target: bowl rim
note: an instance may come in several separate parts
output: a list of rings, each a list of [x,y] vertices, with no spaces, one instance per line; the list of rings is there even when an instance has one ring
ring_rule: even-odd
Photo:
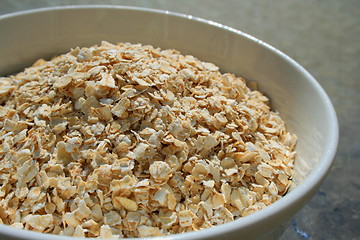
[[[311,74],[303,67],[293,59],[278,49],[263,41],[249,34],[245,33],[240,30],[222,24],[214,21],[186,14],[165,10],[156,9],[144,7],[102,4],[86,4],[82,5],[70,5],[46,7],[38,8],[7,13],[0,15],[0,21],[7,19],[25,15],[37,14],[39,13],[53,11],[97,9],[111,9],[147,12],[195,21],[228,31],[245,38],[260,45],[286,61],[304,75],[304,80],[308,81],[319,95],[327,109],[326,116],[329,120],[331,132],[327,140],[327,147],[322,155],[316,170],[307,175],[302,183],[297,186],[290,192],[289,192],[282,198],[258,212],[252,214],[227,223],[202,230],[185,233],[168,235],[159,237],[141,238],[127,238],[135,240],[138,239],[163,240],[197,239],[218,236],[234,231],[240,228],[244,229],[252,225],[273,217],[281,210],[288,209],[302,199],[307,193],[311,192],[321,184],[329,172],[335,157],[339,140],[339,129],[338,122],[335,110],[329,97],[323,88]],[[44,233],[19,229],[6,225],[0,224],[0,232],[15,237],[37,239],[44,237]],[[62,236],[51,234],[47,234],[47,239],[70,240],[79,239],[75,237]],[[96,238],[87,238],[91,240]],[[305,205],[306,201],[301,204]]]

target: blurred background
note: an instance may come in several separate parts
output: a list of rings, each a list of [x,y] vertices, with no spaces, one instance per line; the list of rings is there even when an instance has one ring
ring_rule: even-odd
[[[318,81],[329,95],[335,107],[339,119],[340,131],[340,142],[337,156],[331,172],[315,196],[296,216],[280,240],[338,240],[342,239],[351,240],[360,239],[360,177],[360,71],[360,0],[271,0],[163,0],[104,0],[100,1],[84,0],[0,0],[0,15],[23,10],[53,6],[58,6],[84,4],[104,4],[136,6],[159,9],[182,13],[214,21],[240,30],[256,37],[279,49],[294,59],[307,69]]]

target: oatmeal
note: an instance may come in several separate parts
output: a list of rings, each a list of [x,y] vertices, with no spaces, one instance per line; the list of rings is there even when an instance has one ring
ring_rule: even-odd
[[[194,231],[226,223],[260,210],[281,198],[289,189],[293,172],[295,136],[287,131],[279,114],[270,109],[268,98],[256,90],[249,90],[244,79],[228,73],[222,74],[214,64],[201,61],[190,55],[185,56],[172,49],[163,50],[146,45],[125,43],[113,44],[104,41],[98,46],[72,49],[69,53],[56,57],[49,61],[39,60],[32,66],[13,76],[0,78],[0,222],[18,228],[53,234],[81,237],[115,238],[156,236]]]

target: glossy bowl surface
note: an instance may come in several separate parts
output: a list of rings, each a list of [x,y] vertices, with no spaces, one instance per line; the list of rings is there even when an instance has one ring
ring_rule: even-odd
[[[116,6],[93,5],[89,6],[55,7],[8,14],[0,16],[0,77],[21,71],[40,58],[50,59],[52,56],[67,52],[77,46],[88,46],[99,44],[103,40],[113,43],[120,42],[127,42],[147,44],[163,48],[174,48],[185,54],[190,54],[204,61],[212,62],[219,66],[221,71],[235,73],[250,81],[254,80],[259,83],[260,90],[270,98],[273,109],[277,110],[285,121],[289,130],[298,136],[294,181],[296,185],[289,193],[277,202],[254,214],[223,225],[200,231],[154,238],[150,239],[180,239],[184,240],[203,239],[278,239],[295,213],[302,208],[317,190],[331,168],[338,144],[338,127],[336,115],[330,100],[318,82],[302,67],[288,56],[271,46],[242,32],[220,24],[191,16],[164,11],[141,8]],[[43,234],[0,225],[0,239],[76,239],[74,238]]]

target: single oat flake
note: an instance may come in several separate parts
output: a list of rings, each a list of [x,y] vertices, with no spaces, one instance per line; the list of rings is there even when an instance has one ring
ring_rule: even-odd
[[[178,51],[170,49],[163,50],[147,45],[125,43],[113,44],[104,41],[98,46],[72,49],[69,53],[58,56],[49,61],[39,60],[21,73],[0,79],[0,221],[4,224],[33,231],[78,237],[118,238],[159,236],[199,230],[226,223],[256,212],[280,199],[288,190],[292,182],[296,137],[288,132],[278,113],[271,110],[268,99],[258,91],[249,89],[244,79],[229,73],[222,74],[214,64],[201,61],[190,55],[181,55]]]

